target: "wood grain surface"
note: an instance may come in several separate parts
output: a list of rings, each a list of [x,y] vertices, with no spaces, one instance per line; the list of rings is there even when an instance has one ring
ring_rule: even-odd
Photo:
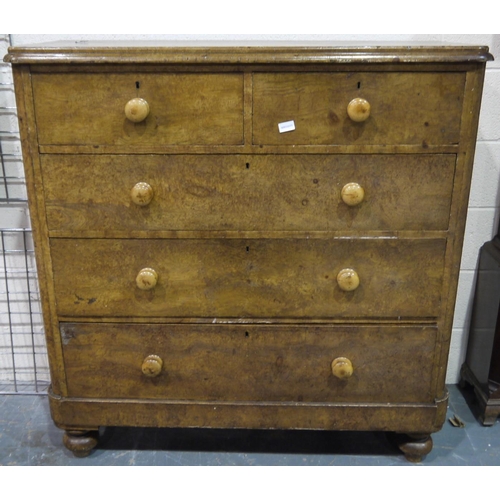
[[[360,145],[375,144],[451,144],[458,143],[465,77],[463,73],[278,73],[255,74],[253,80],[254,103],[253,144],[356,144]],[[371,104],[370,118],[360,123],[352,121],[347,114],[348,104],[357,97],[365,99]],[[294,120],[296,129],[292,132],[279,133],[278,123]]]
[[[194,317],[337,318],[437,317],[440,309],[440,299],[446,239],[329,239],[323,240],[299,239],[240,240],[236,239],[108,240],[52,239],[51,246],[59,316],[160,317]],[[338,287],[337,275],[344,268],[352,268],[359,274],[360,285],[354,292],[344,292]],[[145,267],[154,269],[158,275],[158,282],[153,290],[138,290],[135,280],[138,272]]]
[[[216,230],[238,231],[417,230],[447,230],[455,166],[454,155],[137,155],[46,155],[42,159],[48,228],[52,231],[70,231],[79,236],[93,230],[109,231]],[[341,194],[344,186],[353,182],[359,183],[364,191],[364,202],[352,207],[343,202]],[[148,206],[137,206],[130,194],[135,185],[143,182],[149,184],[155,194]]]
[[[92,145],[111,144],[115,145],[124,144],[239,144],[243,142],[243,74],[148,74],[134,73],[120,74],[111,73],[107,74],[68,74],[63,76],[56,74],[33,74],[33,86],[39,144],[87,144]],[[148,117],[140,123],[130,122],[125,115],[125,105],[134,97],[141,97],[148,102],[150,109]]]
[[[70,397],[134,398],[207,401],[373,402],[383,400],[389,403],[433,403],[430,393],[433,356],[436,338],[436,327],[367,326],[358,327],[238,326],[63,324],[61,328]],[[349,379],[340,380],[333,375],[330,363],[340,356],[349,357],[355,370]],[[142,372],[143,359],[152,354],[163,359],[163,370],[157,377],[148,378]]]

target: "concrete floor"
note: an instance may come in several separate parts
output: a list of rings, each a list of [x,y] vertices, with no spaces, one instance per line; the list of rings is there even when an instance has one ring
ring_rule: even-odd
[[[295,465],[320,466],[336,465],[349,466],[391,465],[412,466],[390,443],[385,433],[357,432],[254,431],[191,430],[111,428],[102,428],[100,445],[87,458],[77,459],[62,444],[63,432],[55,427],[50,418],[47,398],[43,396],[15,396],[0,396],[0,465],[76,465],[80,466],[131,465],[155,466],[174,465],[278,466]],[[447,420],[442,430],[433,435],[434,448],[421,465],[500,465],[500,422],[492,427],[483,427],[476,418],[474,400],[471,390],[461,391],[455,386],[450,386],[450,401],[448,416],[458,415],[466,424],[465,428],[455,428]]]

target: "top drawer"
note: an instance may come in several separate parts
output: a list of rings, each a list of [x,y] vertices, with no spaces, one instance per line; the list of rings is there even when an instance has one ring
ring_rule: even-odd
[[[39,143],[43,145],[152,145],[156,144],[177,145],[184,144],[197,145],[234,145],[243,143],[243,74],[164,74],[104,73],[89,74],[71,73],[67,74],[33,74],[33,86]],[[135,123],[126,118],[125,109],[127,103],[138,96],[149,104],[149,114],[142,122]]]
[[[368,73],[255,73],[253,80],[254,106],[253,143],[275,145],[325,145],[329,144],[346,145],[373,145],[400,144],[428,146],[433,145],[448,145],[458,143],[465,81],[465,75],[461,73],[415,73],[411,72],[389,73]],[[369,118],[362,122],[356,122],[350,119],[347,110],[349,103],[356,98],[367,100],[370,106]],[[278,124],[294,120],[295,131],[280,133]]]

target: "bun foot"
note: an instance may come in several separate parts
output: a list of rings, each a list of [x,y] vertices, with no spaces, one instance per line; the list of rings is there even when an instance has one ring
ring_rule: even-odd
[[[426,434],[409,434],[407,435],[398,435],[398,447],[404,454],[406,459],[410,462],[417,463],[421,462],[424,457],[432,451],[433,443],[431,436]]]
[[[82,458],[88,456],[98,443],[98,431],[66,431],[63,437],[63,443],[67,449],[73,453],[75,457]]]

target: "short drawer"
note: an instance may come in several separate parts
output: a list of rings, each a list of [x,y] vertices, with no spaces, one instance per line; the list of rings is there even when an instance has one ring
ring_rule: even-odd
[[[40,145],[140,145],[144,146],[189,144],[194,145],[241,144],[243,140],[243,74],[97,73],[51,73],[47,74],[36,74],[32,76],[38,138]],[[125,114],[125,106],[132,100],[139,97],[148,103],[149,115],[141,122],[130,121]]]
[[[42,167],[48,230],[65,232],[102,231],[220,230],[266,231],[387,230],[447,230],[455,167],[455,155],[261,155],[206,155],[139,155],[131,156],[109,155],[42,155]],[[349,197],[350,185],[361,191],[361,197],[354,200]]]
[[[459,138],[465,78],[465,74],[446,72],[437,73],[423,72],[381,72],[351,73],[255,73],[253,79],[254,102],[253,107],[253,143],[279,145],[333,144],[346,145],[397,145],[402,144],[427,146],[457,144]],[[352,121],[348,113],[348,108],[353,99],[364,99],[370,106],[369,117],[363,122]],[[279,124],[294,121],[295,130],[280,134]]]
[[[437,317],[440,312],[440,301],[446,239],[356,239],[164,239],[127,240],[121,239],[51,239],[51,251],[58,315],[69,317],[166,317],[233,318],[258,317],[262,318],[417,317]]]
[[[336,327],[324,326],[186,325],[74,324],[61,324],[61,331],[69,397],[154,399],[206,401],[289,401],[300,402],[431,403],[434,349],[436,342],[436,327],[376,326],[348,326]],[[339,359],[353,369],[334,373],[332,367]]]

